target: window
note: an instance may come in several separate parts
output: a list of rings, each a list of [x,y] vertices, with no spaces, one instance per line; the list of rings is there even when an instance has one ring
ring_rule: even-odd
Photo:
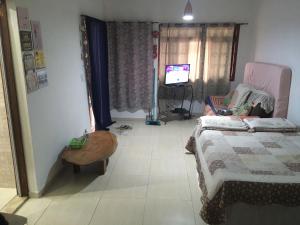
[[[195,97],[202,98],[208,95],[217,95],[225,94],[229,91],[230,85],[229,81],[233,78],[232,74],[233,64],[237,56],[233,57],[234,52],[236,55],[235,42],[239,39],[235,37],[236,33],[235,24],[205,25],[179,25],[163,24],[160,28],[160,48],[159,69],[160,81],[164,82],[165,65],[172,64],[191,64],[190,79],[194,87]]]

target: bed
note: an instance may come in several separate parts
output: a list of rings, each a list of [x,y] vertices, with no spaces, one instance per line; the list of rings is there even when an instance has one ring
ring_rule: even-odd
[[[267,119],[253,118],[242,119],[238,117],[205,116],[200,118],[194,132],[187,145],[187,149],[195,154],[199,179],[199,185],[202,191],[202,208],[200,214],[202,218],[207,224],[254,225],[271,225],[300,224],[300,133],[295,125],[283,118],[287,116],[289,90],[291,78],[290,71],[287,67],[261,63],[250,63],[246,65],[244,82],[271,93],[275,98],[274,118]]]

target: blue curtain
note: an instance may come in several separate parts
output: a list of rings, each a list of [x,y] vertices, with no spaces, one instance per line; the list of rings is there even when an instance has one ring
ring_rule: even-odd
[[[93,111],[95,119],[96,126],[96,130],[105,130],[113,123],[111,119],[110,110],[109,94],[108,73],[108,57],[107,36],[107,32],[106,23],[97,19],[86,16],[86,28],[89,48],[90,60],[91,84],[91,99]]]

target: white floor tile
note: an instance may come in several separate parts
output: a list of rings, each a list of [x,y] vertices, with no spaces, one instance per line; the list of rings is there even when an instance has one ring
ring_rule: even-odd
[[[150,157],[136,156],[134,156],[130,157],[123,154],[119,159],[112,173],[112,174],[129,175],[143,175],[147,176],[149,175],[149,171],[151,159]]]
[[[15,197],[17,193],[15,188],[0,188],[0,212],[1,210],[9,201]]]
[[[29,199],[26,203],[16,214],[27,218],[27,225],[34,225],[43,214],[44,212],[50,204],[51,200],[48,198],[42,198],[38,199]]]
[[[47,209],[41,217],[37,222],[36,225],[54,225],[52,224],[59,225],[88,225],[96,207],[99,199],[92,194],[76,194],[78,195],[69,196],[62,198],[58,200],[53,200],[50,204]]]
[[[152,159],[164,159],[168,160],[173,159],[182,159],[184,156],[184,152],[182,148],[178,147],[163,147],[157,146],[159,147],[155,147],[152,152]]]
[[[168,135],[163,135],[155,136],[153,137],[153,141],[154,147],[165,148],[182,148],[183,144],[182,140],[182,136],[180,135],[173,135],[173,131],[169,130],[171,131],[167,131],[168,133]]]
[[[178,200],[174,200],[152,199],[148,198],[146,204],[144,220],[144,225],[195,225],[195,221],[192,203],[189,201]]]
[[[109,178],[109,174],[105,174],[104,176],[100,176],[97,170],[93,166],[86,168],[87,172],[83,169],[80,174],[74,174],[71,168],[61,173],[61,175],[55,181],[49,189],[45,196],[48,198],[55,199],[63,198],[68,195],[72,195],[82,193],[93,193],[94,196],[100,197],[103,193],[108,182]]]
[[[121,153],[123,157],[146,157],[150,158],[152,154],[152,147],[150,146],[127,146],[129,147],[124,147],[119,150]]]
[[[144,211],[145,199],[107,199],[103,198],[97,208],[91,221],[90,225],[142,225]]]
[[[145,198],[146,196],[148,181],[148,176],[142,175],[112,175],[109,182],[107,187],[104,193],[103,198]]]
[[[186,177],[164,176],[151,175],[149,181],[149,185],[148,190],[147,197],[152,198],[172,199],[187,200],[191,200],[191,195],[188,180]]]
[[[169,159],[152,159],[151,164],[151,170],[150,174],[152,175],[175,176],[186,176],[187,174],[186,168],[185,164],[184,159],[180,158],[179,159],[171,158]]]

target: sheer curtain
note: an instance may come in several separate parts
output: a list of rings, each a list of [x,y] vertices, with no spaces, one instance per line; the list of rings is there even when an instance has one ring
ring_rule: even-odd
[[[164,82],[165,76],[165,65],[172,64],[191,64],[190,79],[192,82],[194,90],[200,89],[202,85],[201,73],[200,72],[202,68],[201,59],[201,47],[202,43],[201,39],[202,33],[202,27],[197,26],[197,27],[192,26],[186,27],[187,26],[182,26],[162,25],[160,32],[160,42],[159,75],[159,79],[162,85]],[[161,95],[166,96],[168,95],[167,90],[163,89],[160,93]],[[194,92],[198,94],[200,92]]]
[[[195,99],[200,101],[208,95],[222,95],[228,93],[230,86],[230,77],[231,59],[234,31],[234,24],[205,25],[205,24],[184,25],[172,24],[163,24],[160,28],[160,60],[159,67],[160,83],[163,84],[165,72],[165,65],[172,64],[191,64],[190,80],[193,86]],[[163,89],[160,93],[160,98],[170,98],[166,90]]]
[[[206,32],[206,43],[205,52],[204,67],[204,71],[203,82],[204,80],[203,92],[205,96],[210,95],[223,95],[228,93],[230,89],[230,72],[232,49],[232,45],[234,30],[234,26],[230,26],[226,27],[222,26],[218,26],[216,27],[207,27]]]

